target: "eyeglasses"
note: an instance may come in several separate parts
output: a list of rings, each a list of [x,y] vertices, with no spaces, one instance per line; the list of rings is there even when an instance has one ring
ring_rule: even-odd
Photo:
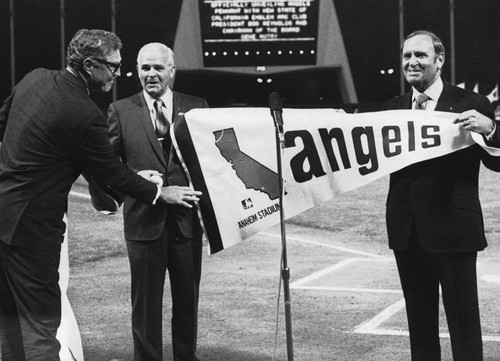
[[[95,60],[105,65],[113,75],[116,75],[119,70],[121,66],[121,62],[119,63],[114,63],[106,61],[101,59],[96,58],[92,58]]]

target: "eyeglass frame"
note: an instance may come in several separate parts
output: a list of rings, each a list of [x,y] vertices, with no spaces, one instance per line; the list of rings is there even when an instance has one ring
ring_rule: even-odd
[[[122,63],[120,61],[118,64],[109,62],[102,59],[96,58],[91,58],[101,63],[102,64],[104,64],[113,75],[117,75],[117,70],[118,72],[121,67]]]

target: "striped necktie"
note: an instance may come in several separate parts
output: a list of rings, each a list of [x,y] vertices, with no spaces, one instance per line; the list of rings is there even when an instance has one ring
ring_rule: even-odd
[[[156,101],[155,99],[154,106],[156,111],[155,126],[155,130],[156,134],[159,139],[164,138],[168,132],[170,125],[165,115],[163,108],[163,103],[161,99],[157,99]]]
[[[423,93],[416,98],[416,102],[415,109],[421,110],[425,110],[426,106],[424,104],[426,101],[430,99],[430,98],[427,94]]]

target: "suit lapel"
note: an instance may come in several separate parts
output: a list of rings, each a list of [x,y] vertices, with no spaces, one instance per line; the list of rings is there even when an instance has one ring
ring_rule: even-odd
[[[436,111],[455,112],[460,112],[460,98],[455,95],[452,87],[447,82],[443,82],[443,90],[437,104],[435,109]]]
[[[135,105],[135,110],[138,118],[154,151],[161,162],[166,168],[167,164],[160,144],[155,134],[148,107],[143,95],[142,92],[137,95],[137,101]]]
[[[412,94],[410,93],[412,92],[404,94],[401,98],[401,109],[411,109],[412,107]]]
[[[173,94],[173,106],[172,121],[173,123],[180,117],[184,114],[184,104],[181,98],[178,94],[178,93],[174,91]]]
[[[397,101],[392,105],[394,106],[390,108],[393,109],[411,109],[412,107],[412,94],[413,93],[409,92],[404,94],[397,98]]]

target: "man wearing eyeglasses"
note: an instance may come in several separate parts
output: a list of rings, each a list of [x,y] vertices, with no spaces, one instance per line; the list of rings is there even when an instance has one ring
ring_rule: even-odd
[[[120,71],[121,63],[121,58],[119,52],[115,52],[110,55],[107,60],[102,59],[98,58],[90,58],[90,60],[94,62],[94,71],[89,73],[88,83],[94,86],[96,90],[104,93],[109,91],[112,87],[115,78],[121,75]],[[75,70],[70,67],[67,69],[70,71]],[[98,65],[100,64],[104,65],[104,67]]]
[[[185,187],[172,186],[163,188],[144,179],[122,163],[110,144],[105,116],[89,96],[90,92],[108,92],[119,74],[121,41],[115,34],[106,31],[83,29],[75,34],[67,49],[67,68],[60,71],[35,69],[19,82],[0,110],[0,208],[2,212],[0,219],[0,328],[2,361],[33,360],[59,360],[60,345],[55,336],[61,320],[61,294],[58,282],[61,244],[65,230],[63,218],[71,185],[86,167],[97,181],[147,204],[179,204],[191,208],[190,202],[197,200],[200,193]]]

